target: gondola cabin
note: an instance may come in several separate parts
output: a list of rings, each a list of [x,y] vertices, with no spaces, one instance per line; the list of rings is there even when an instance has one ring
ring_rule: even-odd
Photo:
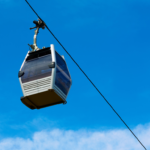
[[[36,51],[29,51],[26,56],[21,67],[18,75],[23,94],[23,97],[21,97],[21,101],[28,107],[31,109],[38,109],[49,106],[57,104],[66,103],[66,99],[70,89],[72,82],[70,74],[65,60],[63,56],[59,55],[55,50],[53,43],[49,48],[44,48],[40,50]]]

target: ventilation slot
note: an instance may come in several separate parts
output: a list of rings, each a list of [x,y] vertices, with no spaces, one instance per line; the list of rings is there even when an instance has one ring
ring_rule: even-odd
[[[45,77],[47,78],[39,79],[34,81],[28,82],[23,84],[23,88],[25,93],[25,96],[27,96],[35,94],[46,91],[49,89],[50,89],[51,81],[51,77]]]

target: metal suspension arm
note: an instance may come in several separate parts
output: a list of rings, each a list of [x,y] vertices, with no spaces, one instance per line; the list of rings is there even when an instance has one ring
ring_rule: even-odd
[[[38,48],[37,43],[37,36],[39,32],[40,27],[41,28],[44,29],[45,28],[45,24],[42,20],[38,19],[40,21],[33,21],[34,24],[36,24],[36,27],[30,28],[30,30],[36,28],[34,36],[33,45],[28,44],[32,49],[32,51],[36,51],[40,49]]]

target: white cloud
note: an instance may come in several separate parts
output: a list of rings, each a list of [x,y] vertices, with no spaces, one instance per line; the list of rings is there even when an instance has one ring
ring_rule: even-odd
[[[32,138],[30,139],[16,138],[7,138],[0,141],[0,149],[3,150],[142,150],[143,148],[133,136],[127,129],[119,129],[103,131],[95,131],[81,130],[75,131],[71,130],[67,130],[53,129],[55,130],[47,131],[35,132]],[[148,125],[143,125],[145,126],[140,125],[135,128],[134,131],[135,133],[142,142],[146,147],[148,149],[150,149],[150,124]]]

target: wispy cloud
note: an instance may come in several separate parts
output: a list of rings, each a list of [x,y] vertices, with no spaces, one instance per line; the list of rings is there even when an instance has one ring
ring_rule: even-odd
[[[0,146],[1,150],[49,150],[47,149],[54,150],[99,150],[97,149],[106,150],[131,150],[135,149],[138,150],[142,150],[143,148],[131,134],[128,130],[124,129],[119,129],[104,131],[95,131],[81,130],[75,131],[71,130],[67,130],[53,129],[55,130],[47,131],[35,132],[32,137],[31,139],[15,138],[7,138],[0,141]],[[135,128],[134,131],[139,138],[147,148],[148,150],[150,147],[150,124],[148,125],[143,125],[145,126],[140,125]]]

